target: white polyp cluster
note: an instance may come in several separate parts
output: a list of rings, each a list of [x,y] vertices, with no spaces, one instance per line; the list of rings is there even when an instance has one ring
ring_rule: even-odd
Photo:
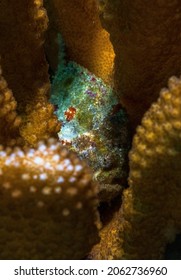
[[[3,189],[10,192],[12,198],[17,199],[21,198],[28,193],[32,197],[40,197],[36,205],[41,208],[45,206],[47,202],[44,201],[48,196],[59,195],[66,201],[68,197],[74,201],[74,209],[82,209],[82,203],[80,199],[80,192],[90,183],[91,177],[89,174],[87,177],[86,165],[77,158],[74,154],[70,152],[58,142],[54,139],[49,139],[46,143],[42,141],[37,144],[37,149],[27,148],[23,150],[17,147],[13,149],[5,149],[0,145],[0,182]],[[62,208],[62,215],[65,217],[70,214],[71,210],[65,207],[66,208]],[[85,199],[85,192],[83,196]],[[90,188],[88,188],[89,192]]]

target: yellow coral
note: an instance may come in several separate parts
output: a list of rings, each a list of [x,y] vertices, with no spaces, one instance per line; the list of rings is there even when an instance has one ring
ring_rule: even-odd
[[[142,121],[142,125],[138,127],[137,132],[133,141],[133,146],[130,155],[130,168],[129,183],[130,187],[124,192],[123,204],[120,211],[107,227],[103,230],[101,244],[95,247],[92,254],[94,258],[135,259],[159,259],[163,258],[166,244],[173,241],[176,234],[181,232],[181,190],[181,174],[180,169],[181,151],[181,80],[173,77],[169,81],[169,89],[163,89],[157,102],[151,106],[150,110],[145,115]]]
[[[1,208],[0,231],[0,259],[79,259],[85,257],[93,245],[99,240],[96,223],[98,217],[96,210],[97,203],[96,194],[97,190],[95,185],[91,181],[92,176],[89,169],[84,162],[80,161],[75,155],[64,148],[55,139],[50,139],[47,143],[39,142],[37,149],[32,149],[26,148],[23,150],[17,147],[5,149],[0,145],[0,198]]]
[[[65,43],[67,47],[67,51],[68,55],[71,60],[75,61],[88,69],[97,76],[102,78],[106,82],[111,82],[112,76],[114,56],[114,52],[111,44],[109,39],[109,35],[102,27],[99,18],[96,1],[94,0],[71,0],[67,1],[63,0],[55,0],[51,1],[47,0],[47,8],[49,12],[51,10],[50,16],[50,20],[54,20],[54,24],[57,24],[59,32],[61,33],[64,39]],[[53,27],[50,33],[54,31]]]
[[[50,84],[48,74],[48,66],[45,57],[43,48],[44,36],[44,32],[47,27],[48,21],[45,9],[42,6],[43,0],[30,0],[27,4],[27,0],[8,1],[4,0],[0,2],[0,10],[3,11],[0,15],[0,24],[1,28],[0,41],[0,49],[1,63],[3,71],[3,75],[8,84],[8,86],[12,91],[17,104],[17,113],[22,116],[22,121],[20,129],[21,135],[31,144],[35,144],[36,141],[47,137],[47,132],[46,128],[41,130],[41,134],[39,128],[41,124],[43,117],[45,122],[51,122],[53,127],[49,128],[50,135],[56,132],[55,128],[59,125],[53,113],[53,107],[50,111],[50,105],[48,103],[48,96]],[[42,103],[42,107],[48,112],[45,117],[44,112],[39,110],[39,114],[43,114],[36,117],[36,122],[34,112],[39,103]],[[33,127],[32,130],[29,128]]]
[[[160,90],[166,83],[169,77],[173,75],[180,75],[181,55],[180,57],[181,47],[180,27],[181,23],[181,9],[180,0],[159,1],[129,0],[124,1],[120,0],[115,1],[111,0],[100,0],[100,14],[103,25],[110,34],[111,41],[113,45],[115,53],[115,74],[114,78],[115,86],[119,94],[121,101],[126,107],[130,117],[133,127],[135,127],[139,124],[144,114],[153,102],[157,100]]]
[[[42,96],[42,100],[37,100],[37,104],[36,101],[33,109],[31,103],[27,104],[26,111],[26,116],[24,116],[24,122],[22,126],[20,128],[20,133],[24,140],[28,143],[32,145],[34,145],[39,141],[43,139],[48,139],[51,135],[55,135],[57,134],[55,133],[60,131],[60,124],[57,119],[57,118],[54,113],[54,108],[51,103],[50,105],[47,101],[46,97],[47,96]],[[41,91],[43,91],[43,95],[49,90],[49,85],[45,85],[45,86],[40,88]]]
[[[13,138],[18,136],[18,129],[21,122],[21,118],[17,115],[16,109],[17,105],[12,93],[12,92],[8,87],[6,82],[2,75],[2,72],[0,68],[0,143],[4,143],[7,144],[10,140],[11,144],[13,142],[12,140]]]

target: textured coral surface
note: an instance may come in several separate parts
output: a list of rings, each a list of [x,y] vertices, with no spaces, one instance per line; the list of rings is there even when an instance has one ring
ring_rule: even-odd
[[[48,22],[45,10],[42,6],[42,1],[27,1],[0,1],[0,8],[0,23],[1,27],[0,36],[0,52],[3,75],[0,71],[0,143],[5,145],[0,147],[0,200],[1,204],[0,235],[0,259],[79,259],[84,258],[94,244],[99,241],[97,228],[98,216],[96,209],[97,205],[97,200],[96,196],[97,188],[91,181],[92,175],[88,167],[77,158],[75,154],[69,152],[53,139],[45,143],[41,141],[36,148],[37,140],[46,138],[60,130],[60,126],[54,113],[53,106],[48,103],[50,85],[48,74],[48,68],[43,49],[44,35]],[[26,144],[25,148],[18,148],[17,143],[22,145]],[[34,145],[35,149],[27,147],[27,144]],[[9,148],[9,144],[16,147]]]
[[[113,45],[116,57],[115,60],[115,85],[119,93],[121,100],[126,107],[131,118],[134,128],[140,121],[144,113],[148,109],[152,102],[156,101],[158,97],[160,89],[166,85],[167,79],[173,75],[180,75],[181,66],[181,38],[180,34],[181,16],[181,1],[166,0],[143,1],[145,0],[100,0],[100,7],[101,18],[103,25],[110,33],[110,38]]]
[[[49,134],[54,133],[58,124],[56,119],[53,115],[53,109],[51,105],[48,105],[48,93],[50,85],[49,86],[48,68],[43,49],[44,33],[47,27],[48,21],[45,9],[42,6],[42,1],[29,0],[7,1],[4,0],[0,2],[0,10],[4,12],[0,12],[0,24],[1,28],[0,35],[0,48],[1,64],[4,78],[7,82],[8,86],[12,91],[15,99],[17,102],[17,113],[22,115],[22,121],[20,129],[21,134],[26,141],[34,145],[39,139],[47,138]],[[41,122],[44,117],[44,123]]]
[[[96,187],[91,180],[92,176],[89,169],[86,164],[78,159],[75,154],[71,153],[52,138],[47,143],[39,142],[38,147],[34,149],[27,148],[23,150],[17,147],[5,149],[0,145],[0,183],[1,187],[0,194],[1,207],[0,232],[0,259],[81,259],[89,252],[93,244],[99,241],[96,223],[98,217],[96,211],[97,202],[96,195]]]
[[[50,18],[50,22],[53,21],[52,28],[49,35],[52,43],[54,30],[57,26],[59,31],[62,35],[65,41],[67,48],[67,52],[70,59],[80,64],[88,69],[97,76],[102,78],[106,82],[111,82],[113,66],[114,56],[114,52],[111,44],[109,38],[109,34],[102,28],[99,17],[98,12],[97,5],[95,0],[71,0],[67,1],[63,0],[47,0],[45,1],[49,14]],[[51,51],[50,60],[52,61],[55,51],[51,50],[51,45],[48,50]],[[51,63],[55,64],[55,60]]]
[[[180,164],[181,158],[181,100],[181,80],[174,77],[169,79],[169,88],[162,90],[157,103],[153,104],[143,118],[141,126],[139,126],[133,141],[133,146],[130,155],[130,168],[129,183],[130,187],[124,192],[123,204],[119,212],[108,226],[102,231],[102,241],[100,245],[94,249],[93,257],[104,259],[108,258],[112,259],[159,259],[163,258],[166,244],[173,241],[176,234],[181,232],[181,224],[180,220],[181,214],[181,190],[180,192],[181,182]]]
[[[15,137],[16,139],[19,133],[19,127],[21,123],[21,119],[17,114],[16,110],[17,106],[17,104],[13,96],[12,92],[8,87],[6,82],[2,75],[2,72],[0,68],[0,143],[9,144],[13,142],[13,137],[16,142]]]
[[[48,19],[42,0],[1,0],[0,6],[0,45],[2,74],[0,70],[0,145],[0,178],[0,259],[83,259],[90,252],[93,245],[99,242],[98,232],[99,224],[97,207],[100,211],[103,227],[100,233],[101,237],[100,243],[94,247],[89,257],[96,259],[163,259],[166,245],[174,240],[176,234],[181,232],[180,179],[181,144],[181,80],[174,77],[170,78],[168,89],[163,89],[158,100],[154,103],[144,116],[134,138],[129,158],[130,171],[129,178],[129,187],[124,192],[122,205],[122,194],[108,204],[97,205],[97,186],[91,181],[92,175],[89,168],[72,153],[55,140],[51,139],[37,143],[41,139],[49,138],[60,130],[60,124],[55,116],[53,106],[48,102],[50,86],[47,63],[44,52],[44,34],[47,29]],[[97,75],[107,82],[111,82],[114,54],[109,39],[109,35],[103,28],[108,30],[116,54],[114,82],[120,98],[127,108],[133,127],[137,126],[146,110],[157,97],[160,88],[165,85],[168,77],[180,73],[180,33],[181,11],[180,0],[155,0],[151,1],[135,0],[86,0],[45,0],[50,17],[50,27],[47,37],[47,56],[53,71],[57,65],[57,32],[61,31],[67,45],[68,59],[74,60],[90,70],[94,75],[87,74],[82,86],[87,85],[87,76],[92,78],[90,88],[85,88],[86,97],[95,98],[95,89],[98,93],[98,103],[101,99],[99,89],[91,85]],[[77,112],[76,108],[69,106],[63,114],[68,124]],[[60,90],[63,95],[64,86],[69,88],[72,80],[68,79]],[[80,143],[80,150],[85,148],[83,144],[93,144],[85,140]],[[108,128],[110,143],[115,136]],[[105,130],[110,119],[106,119],[102,124]],[[99,6],[102,28],[98,16],[97,3]],[[101,166],[110,162],[108,156]],[[117,124],[116,134],[122,128]],[[87,118],[86,126],[92,118]]]

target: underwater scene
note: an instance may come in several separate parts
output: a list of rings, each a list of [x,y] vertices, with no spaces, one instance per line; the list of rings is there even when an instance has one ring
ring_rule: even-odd
[[[0,260],[134,260],[181,259],[181,71],[181,0],[155,0],[151,1],[135,0],[21,0],[13,1],[1,0],[0,5]]]

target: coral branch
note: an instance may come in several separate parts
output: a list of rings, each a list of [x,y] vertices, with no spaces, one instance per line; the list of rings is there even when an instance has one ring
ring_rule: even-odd
[[[9,89],[7,84],[4,78],[3,79],[1,68],[0,70],[0,143],[8,144],[9,140],[12,144],[14,136],[16,138],[17,138],[19,133],[19,127],[21,122],[21,118],[17,115],[16,109],[17,105],[12,93],[13,92]]]
[[[26,141],[34,145],[39,140],[47,137],[48,131],[50,135],[56,132],[56,128],[58,124],[57,120],[53,114],[53,106],[51,110],[48,101],[49,87],[48,66],[45,57],[43,48],[44,38],[44,33],[47,27],[48,21],[45,9],[42,6],[42,0],[26,0],[8,1],[4,0],[0,2],[0,10],[3,11],[0,15],[0,24],[1,28],[0,39],[0,49],[1,63],[3,71],[3,75],[8,84],[8,86],[12,91],[17,104],[17,113],[22,116],[22,122],[20,128],[20,133]],[[44,117],[44,122],[49,122],[49,131],[46,126],[40,131],[39,127],[42,127],[41,122]],[[36,111],[38,104],[42,104],[43,110]],[[52,127],[50,127],[50,122],[52,123]],[[44,111],[47,112],[45,117]]]
[[[67,52],[70,59],[71,60],[76,62],[88,69],[97,76],[101,78],[109,84],[112,80],[112,76],[114,57],[114,52],[109,39],[109,34],[102,28],[99,17],[96,0],[71,0],[67,1],[61,0],[45,0],[45,5],[48,11],[51,26],[49,34],[50,43],[48,48],[50,56],[49,57],[50,61],[54,60],[55,52],[55,46],[52,50],[53,34],[56,28],[61,33],[65,41],[67,48]]]
[[[100,245],[94,249],[93,254],[94,258],[135,259],[159,259],[163,258],[166,244],[173,241],[176,234],[181,232],[181,190],[181,175],[180,171],[181,151],[181,86],[181,80],[173,77],[169,81],[169,89],[163,89],[157,102],[151,106],[150,110],[145,115],[142,121],[142,125],[138,127],[137,132],[134,138],[133,145],[130,155],[130,168],[129,183],[130,187],[124,192],[124,196],[122,208],[109,225],[102,231],[102,241]]]
[[[98,218],[96,210],[97,202],[96,195],[97,189],[91,180],[91,174],[89,169],[86,164],[78,159],[75,154],[69,152],[53,139],[51,139],[46,143],[40,142],[37,149],[21,149],[17,147],[13,149],[0,147],[0,200],[1,208],[0,231],[0,259],[81,259],[89,252],[93,244],[99,241],[96,222]]]
[[[181,50],[181,38],[180,34],[181,16],[181,9],[180,0],[172,1],[173,0],[164,1],[156,0],[152,1],[136,0],[99,0],[101,19],[103,24],[110,34],[111,41],[113,45],[116,57],[115,60],[115,85],[122,101],[126,107],[131,118],[133,126],[136,127],[140,122],[143,115],[150,106],[152,102],[156,101],[158,97],[160,89],[165,85],[169,77],[173,75],[180,75],[181,71],[181,58],[180,54]]]

